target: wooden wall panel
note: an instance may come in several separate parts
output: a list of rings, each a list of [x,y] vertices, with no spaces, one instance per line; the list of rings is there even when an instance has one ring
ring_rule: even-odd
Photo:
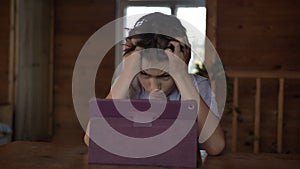
[[[49,72],[50,44],[50,18],[51,5],[50,0],[37,1],[35,0],[29,0],[27,1],[17,1],[16,6],[16,41],[16,58],[17,62],[16,67],[17,72],[16,81],[16,89],[15,110],[14,117],[15,121],[14,136],[16,140],[30,140],[34,141],[47,140],[51,137],[52,133],[50,132],[52,127],[52,112],[49,111]]]
[[[286,80],[285,85],[284,101],[283,128],[283,153],[300,153],[300,123],[300,92],[299,88],[300,84],[300,80],[294,80],[290,79],[292,80]]]
[[[3,0],[5,1],[1,1],[0,10],[0,59],[0,76],[1,80],[0,87],[0,105],[3,104],[7,104],[8,102],[8,88],[9,84],[8,79],[9,73],[9,36],[10,28],[9,30],[10,24],[10,0]]]
[[[53,139],[54,142],[64,142],[70,144],[82,143],[83,131],[78,121],[73,107],[72,94],[72,79],[73,69],[78,55],[82,47],[89,37],[100,28],[109,22],[115,20],[115,1],[107,0],[103,0],[99,1],[95,0],[66,0],[62,1],[58,0],[55,3],[55,54],[54,58],[55,62],[54,71],[54,102],[55,124],[55,135]],[[110,74],[114,69],[114,52],[109,52],[103,61],[100,72],[102,74]],[[110,76],[101,76],[100,83],[96,83],[97,95],[103,96],[107,93],[110,83]],[[100,43],[98,47],[102,47]]]
[[[239,79],[239,101],[237,109],[238,109],[238,129],[237,134],[238,132],[237,141],[238,145],[237,146],[237,151],[240,152],[252,152],[253,148],[253,135],[254,131],[253,130],[254,126],[253,123],[254,119],[253,115],[254,113],[255,83],[255,79]],[[249,96],[244,98],[243,97],[244,95]]]
[[[261,97],[261,108],[260,133],[261,134],[260,138],[256,138],[260,140],[260,151],[263,152],[269,152],[274,153],[276,152],[277,136],[277,120],[278,112],[277,107],[278,99],[277,101],[278,96],[278,92],[279,86],[278,79],[263,79],[261,84],[262,88]]]
[[[299,10],[300,2],[296,0],[230,0],[224,1],[218,0],[217,4],[211,3],[217,6],[217,15],[212,16],[217,19],[216,25],[218,31],[209,33],[217,36],[215,40],[217,48],[226,70],[300,70],[300,15]],[[95,0],[55,0],[55,10],[54,73],[54,95],[55,135],[52,141],[63,142],[69,144],[82,142],[83,133],[76,116],[73,106],[71,89],[72,75],[75,62],[81,48],[88,38],[98,29],[115,18],[116,1],[108,0],[99,1]],[[300,131],[299,121],[300,99],[299,80],[286,80],[284,98],[283,153],[299,153]],[[275,93],[278,89],[278,85],[275,80],[262,80],[262,109],[261,128],[265,128],[261,134],[261,151],[272,152],[276,146],[274,139],[276,116],[277,97]],[[243,79],[240,83],[240,97],[239,107],[241,114],[239,122],[238,151],[251,152],[253,148],[251,143],[253,126],[255,80]],[[2,0],[0,7],[0,75],[1,79],[0,90],[0,105],[8,102],[9,21],[10,0]],[[114,53],[112,49],[105,57],[98,72],[96,82],[96,95],[103,98],[108,92],[114,65]],[[231,114],[225,111],[222,122],[227,134],[227,145],[230,145],[231,129]]]
[[[297,55],[300,51],[300,15],[298,11],[300,5],[300,1],[290,0],[283,1],[279,0],[266,0],[262,1],[258,0],[231,0],[227,1],[218,1],[217,43],[217,47],[225,67],[226,69],[271,70],[281,69],[284,70],[300,70],[300,59]]]
[[[217,29],[216,33],[217,49],[226,70],[253,70],[257,71],[264,70],[281,70],[300,71],[300,59],[299,55],[300,51],[300,14],[299,12],[300,2],[295,0],[288,0],[284,1],[278,0],[232,0],[224,1],[218,0],[217,5]],[[261,125],[260,150],[263,152],[276,152],[276,138],[277,108],[278,80],[272,79],[267,80],[262,80],[261,87]],[[283,148],[283,153],[300,153],[299,142],[300,135],[299,114],[300,106],[299,93],[299,80],[288,80],[287,85],[284,90],[284,99]],[[238,144],[238,151],[247,152],[251,152],[252,143],[247,141],[246,138],[253,139],[252,133],[250,124],[254,122],[250,115],[254,113],[255,82],[252,82],[241,83],[239,97],[239,108],[244,121],[239,129]],[[227,145],[230,147],[231,138],[230,127],[231,120],[226,113],[222,122],[227,132]],[[226,108],[230,107],[230,103]],[[243,90],[248,92],[242,92]]]

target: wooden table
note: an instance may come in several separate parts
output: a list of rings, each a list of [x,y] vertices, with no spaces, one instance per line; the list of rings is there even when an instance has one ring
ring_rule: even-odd
[[[81,146],[67,146],[50,143],[34,142],[14,142],[0,147],[0,168],[3,169],[71,169],[141,169],[145,168],[148,169],[169,169],[171,168],[144,166],[129,166],[107,165],[89,165],[87,162],[87,147],[83,145]],[[295,169],[300,167],[300,155],[269,154],[254,154],[238,153],[234,154],[226,153],[216,157],[208,157],[203,165],[198,168],[207,169],[226,169],[224,168],[233,169]]]

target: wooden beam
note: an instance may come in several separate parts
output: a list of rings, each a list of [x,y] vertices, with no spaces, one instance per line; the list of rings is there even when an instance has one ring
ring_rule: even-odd
[[[233,100],[233,109],[232,126],[232,135],[231,146],[231,150],[232,152],[236,152],[237,150],[237,136],[238,120],[238,111],[237,113],[236,109],[238,106],[238,86],[239,88],[238,78],[234,78],[234,83]]]
[[[15,84],[14,80],[15,74],[15,1],[17,0],[10,0],[10,30],[9,49],[9,86],[8,103],[14,106],[15,92]]]
[[[54,82],[54,51],[55,51],[54,47],[55,39],[54,40],[55,32],[55,0],[51,0],[50,3],[51,3],[50,10],[50,41],[49,59],[49,108],[48,112],[50,116],[49,117],[49,134],[52,135],[53,135],[54,131],[53,133],[54,126],[53,125],[54,121],[53,112],[54,112],[53,108],[54,104],[53,102]]]
[[[211,67],[213,67],[218,57],[216,50],[217,46],[217,37],[216,33],[217,29],[217,0],[208,0],[210,1],[206,1],[206,9],[207,13],[206,22],[206,30],[205,49],[205,57],[204,64],[208,71]]]
[[[14,135],[16,140],[48,140],[51,134],[49,132],[49,119],[52,115],[49,112],[49,67],[50,45],[50,12],[51,4],[50,0],[17,0],[16,3],[16,32],[16,58],[17,62],[16,66],[17,70],[16,85],[16,97],[15,128]]]
[[[217,38],[216,34],[217,30],[217,0],[207,0],[206,3],[207,12],[206,27],[206,34],[208,38],[212,44],[216,49],[217,45]]]
[[[256,78],[256,87],[255,102],[255,106],[254,123],[254,153],[258,153],[259,151],[259,147],[260,141],[259,143],[260,137],[260,112],[261,88],[261,80],[260,78]]]
[[[284,98],[284,78],[280,78],[279,80],[279,84],[278,101],[278,113],[277,130],[277,151],[278,153],[282,153],[282,143],[283,127],[283,114]]]
[[[294,79],[300,79],[300,72],[298,71],[233,71],[227,70],[226,73],[229,77],[247,78],[277,78]]]

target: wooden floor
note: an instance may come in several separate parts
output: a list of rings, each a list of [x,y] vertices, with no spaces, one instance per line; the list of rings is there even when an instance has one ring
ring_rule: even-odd
[[[30,142],[15,142],[0,146],[0,163],[1,169],[35,169],[39,168],[48,169],[67,169],[71,168],[74,169],[113,169],[117,168],[132,169],[141,169],[145,168],[158,169],[167,169],[166,167],[144,166],[130,166],[108,165],[94,165],[88,164],[88,156],[87,147],[83,145],[79,146],[58,144],[54,143]],[[203,165],[199,165],[198,168],[209,169],[218,169],[222,168],[235,169],[247,169],[245,168],[254,169],[287,169],[298,168],[300,165],[300,155],[272,154],[235,153],[233,154],[229,153],[222,154],[224,155],[214,157],[210,156],[207,158]]]

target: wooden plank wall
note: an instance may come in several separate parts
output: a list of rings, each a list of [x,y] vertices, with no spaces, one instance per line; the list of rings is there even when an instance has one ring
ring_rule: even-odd
[[[280,0],[232,0],[224,1],[218,0],[217,7],[217,49],[224,65],[225,70],[287,70],[291,71],[295,70],[300,71],[300,15],[299,10],[300,6],[300,2],[295,0],[288,0],[284,1]],[[260,150],[263,152],[276,152],[276,136],[277,110],[278,80],[270,79],[261,81],[261,138],[254,138],[253,124],[254,120],[253,116],[254,112],[255,86],[255,79],[239,79],[239,103],[238,107],[240,111],[238,125],[237,151],[244,152],[253,152],[253,139],[260,139]],[[299,129],[300,113],[300,92],[299,88],[300,84],[299,80],[286,80],[285,92],[283,132],[283,153],[300,153],[300,133]],[[232,114],[227,110],[224,114],[222,122],[226,130],[227,140],[229,151],[231,140],[231,118]],[[233,84],[233,80],[228,83]]]
[[[72,96],[72,74],[76,59],[81,49],[90,36],[100,28],[109,22],[115,20],[115,1],[105,0],[97,1],[99,0],[56,0],[54,5],[55,7],[55,21],[54,25],[55,31],[55,41],[54,48],[55,46],[54,59],[54,103],[55,125],[55,134],[53,140],[55,142],[64,142],[70,144],[82,143],[83,131],[78,121],[73,107]],[[100,97],[104,97],[109,90],[112,72],[114,69],[114,57],[113,52],[109,52],[102,62],[101,69],[98,70],[97,87],[97,95]],[[102,47],[100,43],[98,47]]]
[[[9,62],[10,36],[10,0],[5,0],[1,2],[0,9],[0,62],[0,76],[1,80],[0,87],[0,122],[9,125],[11,128],[13,124],[12,117],[12,108],[10,95],[9,90],[9,75],[10,77],[9,71],[10,67]]]
[[[300,2],[295,0],[288,0],[284,1],[280,0],[234,0],[222,1],[218,0],[218,5],[217,42],[218,50],[222,56],[222,60],[226,69],[271,70],[299,70],[300,57],[298,57],[300,50],[300,45],[299,41],[300,37],[300,25],[299,10]]]
[[[0,11],[0,60],[0,75],[1,79],[0,92],[0,105],[9,103],[8,102],[8,89],[9,83],[8,85],[9,67],[9,45],[10,17],[10,0],[3,0],[2,2],[1,0]]]
[[[298,10],[300,6],[298,0],[229,0],[225,1],[217,0],[217,17],[216,46],[226,70],[299,70],[300,36],[300,18]],[[54,90],[54,136],[53,141],[74,144],[82,143],[83,132],[79,124],[73,107],[71,87],[72,83],[72,73],[76,59],[81,48],[88,38],[101,27],[115,18],[116,1],[108,0],[62,0],[54,0]],[[285,86],[285,92],[283,134],[283,152],[300,153],[299,108],[300,92],[298,88],[300,84],[297,80],[287,80]],[[276,150],[276,135],[274,125],[277,121],[276,92],[279,84],[275,84],[273,79],[261,81],[261,103],[262,107],[261,128],[267,129],[261,131],[261,151],[270,152]],[[237,151],[252,152],[253,148],[253,117],[254,107],[248,106],[254,104],[255,84],[255,79],[240,79],[239,98],[239,108],[242,114],[239,118],[238,143]],[[9,0],[2,0],[0,7],[0,75],[1,79],[0,92],[0,104],[7,103],[8,97],[9,19]],[[96,95],[103,98],[107,93],[110,85],[110,78],[114,65],[113,51],[110,51],[103,61],[96,80]],[[225,112],[222,122],[227,132],[227,141],[230,146],[231,113]]]
[[[49,69],[50,47],[50,0],[37,1],[35,0],[29,0],[25,1],[17,1],[16,6],[16,48],[16,58],[17,62],[16,67],[16,92],[14,120],[15,120],[14,131],[14,136],[16,140],[30,140],[35,141],[48,140],[52,134],[50,128],[52,128],[52,112],[49,112]]]

